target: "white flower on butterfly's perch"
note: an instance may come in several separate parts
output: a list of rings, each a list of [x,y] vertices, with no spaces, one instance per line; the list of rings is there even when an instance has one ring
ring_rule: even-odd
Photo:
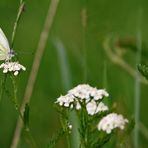
[[[20,71],[24,71],[27,69],[25,67],[17,62],[4,62],[6,63],[2,63],[0,66],[1,69],[3,69],[3,73],[13,72],[13,73],[16,77],[18,75]]]

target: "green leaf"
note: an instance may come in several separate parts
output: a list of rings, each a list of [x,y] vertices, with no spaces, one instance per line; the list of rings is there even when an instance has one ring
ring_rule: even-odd
[[[143,64],[139,64],[138,67],[139,72],[148,80],[148,66]]]

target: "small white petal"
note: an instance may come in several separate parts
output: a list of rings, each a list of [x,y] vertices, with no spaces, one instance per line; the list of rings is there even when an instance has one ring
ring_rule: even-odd
[[[96,111],[97,105],[95,101],[93,100],[87,104],[86,107],[87,111],[89,115],[94,115]]]
[[[15,71],[14,74],[16,76],[20,73],[17,71]]]
[[[7,73],[8,71],[9,70],[5,69],[4,68],[3,73]]]
[[[77,102],[76,105],[76,110],[80,110],[81,108],[81,106],[79,102]]]
[[[97,107],[96,112],[96,113],[106,111],[108,110],[108,106],[107,106],[102,102],[101,101]]]
[[[67,126],[70,128],[68,129],[72,129],[72,125]]]

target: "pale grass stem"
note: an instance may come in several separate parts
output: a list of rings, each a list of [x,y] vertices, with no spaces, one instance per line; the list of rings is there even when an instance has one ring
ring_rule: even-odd
[[[110,46],[110,44],[111,36],[110,36],[106,37],[106,38],[103,43],[103,46],[105,50],[107,55],[111,61],[115,64],[119,66],[124,70],[131,76],[134,78],[136,78],[136,70],[129,65],[122,57],[118,55],[114,52],[112,50]],[[148,85],[148,83],[146,79],[141,76],[139,76],[140,78],[140,82],[144,84]]]
[[[25,92],[24,96],[21,106],[20,110],[22,114],[23,110],[24,112],[25,104],[28,103],[29,103],[31,98],[34,87],[38,72],[42,58],[43,53],[46,46],[49,33],[50,30],[56,13],[58,5],[60,1],[61,0],[51,0],[50,4],[49,5],[48,11],[43,28],[42,32],[41,33],[37,48],[33,62],[32,68],[30,73],[28,81]],[[22,121],[18,118],[15,131],[13,137],[12,141],[11,148],[17,148],[17,147],[20,137],[23,125]],[[21,2],[23,2],[22,0]]]

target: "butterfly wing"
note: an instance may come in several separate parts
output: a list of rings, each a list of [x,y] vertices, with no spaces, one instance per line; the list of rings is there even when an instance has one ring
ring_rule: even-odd
[[[10,51],[10,49],[8,41],[6,37],[1,28],[0,29],[0,43],[5,49]]]
[[[9,53],[7,49],[5,49],[0,43],[0,60],[4,60],[8,59],[9,55]]]
[[[10,53],[10,49],[8,41],[6,37],[1,28],[0,29],[0,60],[4,60],[8,58],[8,54]]]

